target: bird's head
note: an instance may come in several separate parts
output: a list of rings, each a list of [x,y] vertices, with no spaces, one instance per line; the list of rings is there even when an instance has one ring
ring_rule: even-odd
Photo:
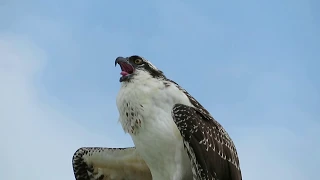
[[[118,63],[119,64],[121,68],[121,73],[119,73],[123,76],[120,78],[120,82],[129,82],[130,80],[135,78],[139,76],[143,76],[150,75],[150,77],[157,78],[163,78],[165,77],[162,71],[159,70],[147,60],[140,56],[134,55],[133,56],[127,57],[120,57],[116,58],[115,63],[115,67]]]

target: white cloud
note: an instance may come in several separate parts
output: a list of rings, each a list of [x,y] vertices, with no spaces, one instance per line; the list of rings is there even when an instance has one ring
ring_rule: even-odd
[[[106,142],[105,138],[87,131],[70,118],[65,116],[61,110],[51,108],[50,105],[40,99],[37,95],[37,88],[35,85],[34,80],[44,68],[46,60],[46,53],[31,41],[23,37],[12,34],[0,34],[0,81],[1,85],[0,92],[0,117],[1,121],[0,132],[0,138],[2,145],[0,156],[2,160],[1,167],[0,179],[46,179],[73,179],[73,174],[71,161],[72,156],[76,149],[82,146],[99,146],[102,144],[95,144],[95,142]]]

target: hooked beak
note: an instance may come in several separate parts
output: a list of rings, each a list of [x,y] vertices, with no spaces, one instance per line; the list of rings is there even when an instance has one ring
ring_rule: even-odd
[[[128,60],[128,58],[121,57],[117,57],[119,58],[116,58],[115,63],[115,67],[118,63],[120,65],[122,72],[120,73],[122,76],[119,81],[121,82],[123,81],[127,81],[130,77],[133,72],[134,72],[134,68],[130,63]]]
[[[127,58],[121,57],[117,57],[115,61],[115,67],[118,63],[120,65],[122,63],[128,63],[128,62]]]

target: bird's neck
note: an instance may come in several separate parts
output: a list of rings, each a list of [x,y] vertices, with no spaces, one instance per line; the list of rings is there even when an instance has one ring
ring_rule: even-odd
[[[137,79],[132,82],[124,83],[120,89],[119,93],[117,97],[117,106],[119,111],[120,117],[120,121],[125,131],[131,134],[137,132],[136,130],[143,126],[144,123],[149,120],[155,118],[152,116],[157,116],[157,112],[163,112],[169,116],[167,117],[171,117],[171,111],[174,105],[178,103],[184,104],[192,106],[188,98],[176,85],[172,83],[167,81],[163,81],[153,78],[148,78],[143,81],[137,81]]]

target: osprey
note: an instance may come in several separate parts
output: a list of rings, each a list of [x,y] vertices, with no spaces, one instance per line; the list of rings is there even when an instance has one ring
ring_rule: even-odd
[[[122,148],[112,148],[86,147],[78,149],[73,156],[73,167],[76,180],[196,180],[242,180],[242,177],[237,152],[233,142],[225,130],[210,114],[206,109],[185,90],[176,83],[166,77],[162,71],[158,69],[147,60],[139,56],[134,55],[130,57],[120,57],[116,58],[115,65],[119,64],[121,68],[121,87],[116,100],[120,116],[119,120],[125,132],[130,134],[136,147]]]

